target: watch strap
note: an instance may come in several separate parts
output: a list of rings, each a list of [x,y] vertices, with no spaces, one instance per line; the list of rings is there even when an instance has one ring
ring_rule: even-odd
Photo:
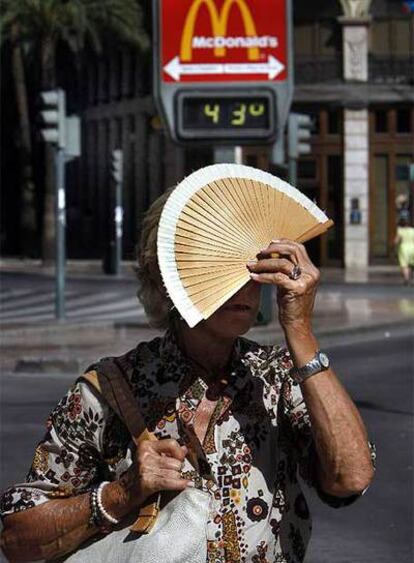
[[[327,355],[318,350],[313,358],[302,367],[293,367],[290,372],[291,377],[298,383],[301,383],[312,376],[323,371],[327,370],[329,367],[329,360]],[[321,360],[321,355],[323,358],[323,363]]]

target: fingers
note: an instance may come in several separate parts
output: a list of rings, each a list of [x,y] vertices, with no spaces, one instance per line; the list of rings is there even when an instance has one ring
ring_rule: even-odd
[[[319,271],[311,261],[303,244],[286,239],[280,239],[270,243],[267,248],[262,249],[258,256],[259,259],[256,265],[248,263],[248,269],[256,273],[260,273],[265,269],[260,265],[263,261],[263,267],[266,263],[269,267],[268,272],[277,271],[289,276],[292,271],[292,264],[300,266],[302,272],[309,275],[311,283],[318,283],[320,276]],[[273,255],[278,255],[282,258],[274,259],[269,257]],[[277,282],[271,282],[267,279],[264,283],[275,283]],[[279,281],[287,281],[282,278],[278,278]]]
[[[298,243],[293,242],[286,239],[280,239],[280,241],[272,241],[266,248],[262,249],[258,255],[259,259],[270,257],[270,255],[282,255],[286,257],[294,264],[299,264],[299,262],[302,257],[297,247]]]
[[[290,259],[296,264],[304,265],[307,264],[312,264],[311,261],[303,244],[287,239],[279,239],[271,242],[266,249],[261,250],[260,254],[266,255],[276,253],[289,256]]]
[[[180,472],[164,469],[159,466],[150,466],[138,468],[139,474],[139,478],[141,489],[145,494],[146,497],[155,492],[165,490],[184,490],[188,485],[190,481],[182,478]]]
[[[247,264],[250,271],[258,274],[261,273],[280,272],[288,276],[291,273],[293,266],[292,262],[290,260],[281,258],[275,259],[268,259],[264,258],[259,260],[256,262]]]
[[[162,477],[157,477],[154,481],[153,488],[154,492],[162,490],[168,490],[181,491],[186,489],[188,485],[189,481],[185,479],[179,479],[169,478],[167,475]]]
[[[164,454],[171,457],[176,459],[182,462],[185,458],[188,452],[186,446],[181,446],[177,440],[171,439],[166,439],[162,440],[158,440],[157,442],[150,442],[154,450],[160,454]]]
[[[149,441],[144,441],[137,447],[136,454],[135,487],[139,492],[139,496],[141,501],[156,492],[163,490],[173,490],[180,491],[185,489],[189,485],[189,480],[181,478],[181,473],[183,462],[187,453],[187,447],[181,446],[175,439],[165,439],[167,440]]]
[[[283,288],[288,291],[291,291],[298,295],[306,293],[309,285],[304,278],[300,278],[297,280],[293,280],[283,273],[280,272],[276,273],[264,273],[258,274],[251,272],[250,275],[251,279],[257,282],[267,284],[272,284],[277,286]]]
[[[166,456],[162,456],[162,458],[158,460],[157,459],[158,465],[158,466],[164,470],[170,470],[178,472],[180,472],[182,468],[183,464],[184,463],[176,459]]]

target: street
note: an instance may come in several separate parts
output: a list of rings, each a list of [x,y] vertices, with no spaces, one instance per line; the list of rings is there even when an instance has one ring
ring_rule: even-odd
[[[136,282],[131,269],[131,274],[125,278],[108,277],[100,276],[96,278],[68,278],[65,293],[66,315],[68,320],[77,322],[88,321],[103,321],[132,320],[136,322],[145,322],[143,309],[138,302],[136,296]],[[50,276],[45,276],[33,274],[7,273],[1,272],[1,281],[2,292],[0,310],[0,321],[2,325],[11,324],[43,323],[53,321],[55,313],[54,308],[54,278]]]
[[[314,533],[305,563],[412,563],[413,497],[413,357],[411,332],[407,329],[392,330],[388,333],[365,335],[362,342],[359,336],[350,337],[335,346],[324,345],[324,349],[329,351],[334,367],[359,407],[369,430],[370,437],[377,445],[378,465],[376,478],[370,490],[353,506],[338,511],[322,505],[312,494],[310,500],[314,517]],[[42,426],[50,410],[76,375],[32,374],[5,373],[1,376],[1,487],[22,480],[29,465],[34,448],[43,431]]]

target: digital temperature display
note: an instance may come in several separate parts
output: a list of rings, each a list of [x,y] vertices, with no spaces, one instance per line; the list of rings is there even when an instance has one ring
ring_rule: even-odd
[[[274,124],[273,97],[270,91],[260,95],[250,94],[236,95],[232,94],[210,95],[200,95],[188,93],[180,93],[178,99],[179,109],[178,114],[179,118],[178,132],[181,139],[226,139],[257,140],[261,139],[268,140],[273,134]]]

